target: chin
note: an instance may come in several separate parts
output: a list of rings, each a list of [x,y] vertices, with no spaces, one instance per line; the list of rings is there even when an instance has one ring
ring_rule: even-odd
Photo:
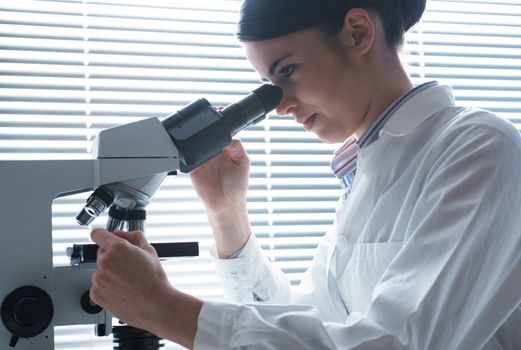
[[[326,135],[322,133],[316,133],[319,138],[322,142],[326,144],[330,144],[343,143],[350,135],[343,135],[333,134],[335,135],[330,134]]]

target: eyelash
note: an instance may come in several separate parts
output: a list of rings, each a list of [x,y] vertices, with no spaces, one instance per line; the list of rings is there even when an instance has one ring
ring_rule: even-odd
[[[294,65],[289,65],[281,69],[280,73],[286,78],[290,78],[293,74],[295,71],[297,67],[297,65],[292,64]]]

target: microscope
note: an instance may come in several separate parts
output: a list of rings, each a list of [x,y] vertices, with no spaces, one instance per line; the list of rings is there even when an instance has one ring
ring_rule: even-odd
[[[231,138],[239,131],[264,119],[267,114],[279,105],[282,95],[281,89],[271,85],[263,85],[242,99],[218,111],[205,99],[197,100],[161,121],[154,117],[101,131],[94,141],[92,159],[82,160],[0,161],[0,175],[2,242],[0,246],[0,349],[16,348],[20,350],[54,350],[54,326],[93,324],[96,335],[103,336],[114,334],[114,349],[159,349],[158,337],[145,331],[126,326],[112,327],[112,316],[110,312],[92,303],[89,297],[91,279],[96,269],[97,245],[74,245],[67,250],[71,265],[54,267],[52,248],[52,202],[56,198],[93,190],[76,219],[80,225],[87,226],[108,209],[107,230],[112,231],[117,229],[144,230],[147,206],[165,178],[180,171],[186,173],[219,154],[231,142]],[[160,258],[198,255],[198,242],[169,243],[153,244]]]

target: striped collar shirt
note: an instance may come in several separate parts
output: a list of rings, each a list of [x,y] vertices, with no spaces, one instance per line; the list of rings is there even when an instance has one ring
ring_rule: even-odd
[[[435,81],[431,81],[420,85],[412,89],[393,102],[376,120],[366,132],[358,139],[354,135],[347,139],[345,143],[336,151],[331,162],[331,168],[340,181],[340,183],[345,192],[343,197],[344,201],[349,196],[356,172],[356,160],[359,149],[367,146],[376,141],[380,135],[380,131],[385,124],[397,110],[413,97],[422,91],[439,84]]]

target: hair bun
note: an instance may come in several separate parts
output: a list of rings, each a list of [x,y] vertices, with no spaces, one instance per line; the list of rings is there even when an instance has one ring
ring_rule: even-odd
[[[417,23],[418,23],[422,16],[426,7],[426,0],[397,0],[400,6],[403,22],[403,27],[405,32],[406,32]]]

